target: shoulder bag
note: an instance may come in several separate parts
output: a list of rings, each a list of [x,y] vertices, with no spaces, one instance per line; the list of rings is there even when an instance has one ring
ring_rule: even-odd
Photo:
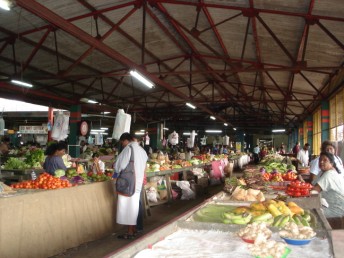
[[[130,160],[126,168],[120,172],[117,178],[116,183],[116,192],[121,195],[125,196],[130,197],[135,193],[135,179],[134,158],[133,149],[130,145],[131,153]]]

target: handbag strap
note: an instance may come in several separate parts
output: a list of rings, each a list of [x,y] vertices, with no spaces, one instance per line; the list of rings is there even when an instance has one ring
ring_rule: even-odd
[[[131,145],[129,146],[131,150],[130,162],[134,162],[134,152],[133,154],[134,151],[132,146]]]

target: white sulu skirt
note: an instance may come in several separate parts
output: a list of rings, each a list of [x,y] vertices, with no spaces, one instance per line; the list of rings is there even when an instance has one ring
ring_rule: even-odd
[[[136,223],[138,215],[139,207],[140,195],[141,194],[136,192],[133,196],[129,197],[118,195],[117,204],[117,214],[116,221],[118,224],[125,225],[136,225]]]

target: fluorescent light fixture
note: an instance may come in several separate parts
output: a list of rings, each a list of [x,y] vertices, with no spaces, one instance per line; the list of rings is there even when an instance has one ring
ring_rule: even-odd
[[[232,129],[235,131],[238,129],[234,128]]]
[[[163,130],[169,130],[169,128],[163,128]]]
[[[95,104],[98,103],[98,102],[94,100],[89,99],[88,98],[87,103]]]
[[[137,72],[132,70],[131,69],[130,74],[141,82],[148,87],[151,88],[155,85],[154,84],[148,80],[143,76]]]
[[[191,135],[191,133],[189,132],[183,132],[183,135]],[[195,135],[198,135],[196,132]]]
[[[210,116],[210,119],[215,120],[217,119],[213,116]]]
[[[206,133],[222,133],[222,130],[205,130]]]
[[[102,127],[99,129],[104,130],[108,130],[108,128]]]
[[[106,130],[102,129],[91,129],[91,132],[103,132]]]
[[[30,88],[34,86],[33,85],[29,83],[23,81],[15,80],[11,80],[11,83],[21,86],[28,87]]]
[[[228,123],[224,123],[224,126],[228,126]]]
[[[0,8],[4,10],[9,11],[10,10],[9,1],[4,0],[0,0]]]
[[[140,132],[145,132],[145,130],[143,129],[141,129]]]
[[[96,134],[108,135],[108,133],[102,132],[91,131],[90,134],[91,134],[98,135]]]
[[[186,103],[187,106],[193,109],[196,109],[196,106],[195,106],[190,103]]]
[[[272,130],[273,133],[280,132],[285,132],[285,129],[276,129]]]
[[[144,132],[135,132],[135,135],[144,135]]]
[[[105,111],[100,114],[108,114],[112,112],[106,111]]]

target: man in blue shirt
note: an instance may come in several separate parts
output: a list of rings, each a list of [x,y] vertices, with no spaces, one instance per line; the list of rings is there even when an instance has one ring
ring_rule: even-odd
[[[255,161],[256,165],[259,161],[259,155],[260,149],[258,145],[256,145],[253,150],[254,163]]]

